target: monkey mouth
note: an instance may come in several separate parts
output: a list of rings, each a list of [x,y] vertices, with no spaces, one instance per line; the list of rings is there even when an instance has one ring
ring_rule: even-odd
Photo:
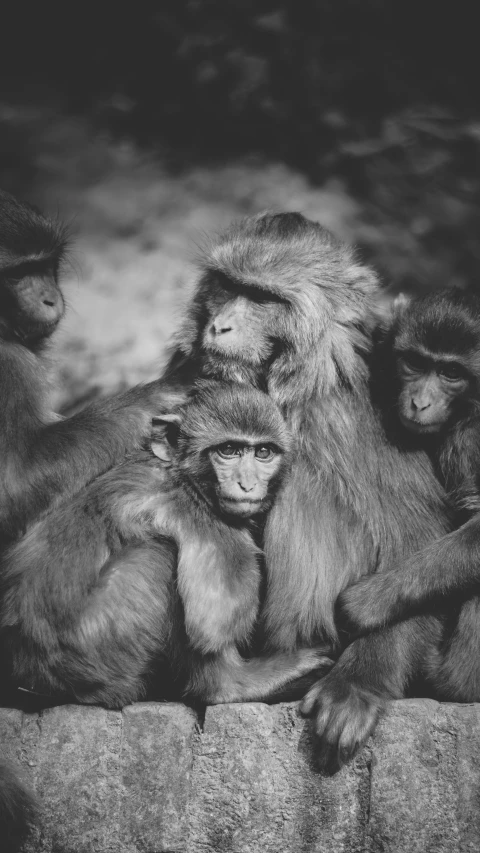
[[[224,512],[228,512],[230,514],[246,516],[250,516],[256,514],[261,511],[264,502],[260,499],[247,499],[223,498],[221,502],[221,507]]]
[[[220,367],[224,368],[228,366],[229,370],[239,369],[243,366],[254,367],[259,367],[262,363],[262,358],[257,354],[251,351],[246,351],[233,345],[224,344],[219,344],[213,341],[208,341],[204,343],[204,348],[208,358],[213,361],[219,360],[223,362]]]
[[[403,426],[410,431],[419,434],[435,433],[439,431],[443,424],[441,421],[431,422],[422,422],[407,417],[400,412],[399,414],[399,418]]]
[[[56,319],[48,322],[29,323],[31,324],[25,325],[19,323],[15,329],[15,333],[20,340],[33,341],[39,338],[48,338],[55,330],[60,322],[61,316]]]

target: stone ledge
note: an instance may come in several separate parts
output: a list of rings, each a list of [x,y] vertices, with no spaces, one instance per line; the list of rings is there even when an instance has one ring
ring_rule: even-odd
[[[67,706],[47,709],[39,714],[0,708],[0,745],[5,755],[17,760],[41,799],[41,820],[24,848],[25,853],[231,853],[410,853],[466,853],[480,850],[480,705],[440,704],[430,700],[409,700],[392,703],[369,747],[332,779],[321,776],[312,767],[309,723],[298,717],[295,704],[276,705],[251,704],[208,707],[202,725],[193,710],[180,704],[140,703],[115,713],[95,707]]]

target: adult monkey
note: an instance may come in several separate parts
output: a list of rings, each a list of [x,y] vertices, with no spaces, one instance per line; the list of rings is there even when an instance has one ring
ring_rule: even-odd
[[[52,501],[75,492],[99,474],[122,460],[127,452],[137,449],[150,436],[152,417],[165,408],[168,391],[155,382],[93,404],[65,421],[52,412],[49,402],[48,341],[64,314],[64,301],[59,282],[59,275],[67,250],[66,229],[0,190],[0,464],[2,474],[0,486],[0,548],[15,538],[33,518],[47,508]]]
[[[126,453],[140,447],[150,436],[152,417],[165,408],[166,399],[171,400],[171,395],[157,383],[137,388],[107,400],[92,405],[67,420],[62,420],[52,412],[49,399],[47,344],[64,313],[64,301],[58,281],[62,263],[67,253],[67,237],[65,229],[5,192],[0,193],[0,550],[17,537],[29,522],[53,502],[73,493],[101,473],[122,460]],[[24,833],[34,810],[32,796],[10,767],[2,763],[0,767],[0,835],[5,843],[15,848]]]
[[[164,376],[188,384],[197,373],[238,379],[264,387],[280,406],[298,441],[292,472],[267,521],[264,542],[268,579],[263,629],[269,650],[292,650],[298,645],[328,640],[335,649],[338,640],[334,622],[334,602],[342,589],[365,573],[378,571],[443,534],[450,527],[446,501],[426,455],[402,443],[402,435],[386,436],[381,418],[371,398],[369,360],[376,317],[377,278],[369,268],[359,263],[350,248],[334,239],[326,229],[296,213],[250,217],[226,232],[205,256],[203,271],[178,343]],[[313,715],[320,742],[319,762],[332,771],[349,759],[372,732],[385,699],[405,697],[423,651],[442,626],[432,617],[424,617],[354,642],[344,652],[330,673],[309,691],[303,703],[304,712]]]
[[[418,612],[440,606],[449,612],[442,647],[433,649],[429,670],[431,683],[438,698],[465,702],[480,701],[480,670],[478,665],[480,556],[480,299],[477,292],[452,290],[428,294],[408,302],[406,298],[398,300],[392,326],[380,347],[380,379],[384,389],[383,395],[389,417],[398,418],[405,430],[428,450],[434,461],[436,471],[463,523],[458,529],[439,539],[382,575],[364,579],[343,591],[338,602],[338,612],[343,628],[358,635]]]
[[[256,623],[260,600],[261,573],[260,552],[253,538],[255,521],[269,510],[288,466],[289,437],[282,417],[271,399],[254,388],[205,382],[187,407],[157,420],[164,428],[153,444],[157,457],[145,450],[101,476],[75,496],[42,516],[4,555],[1,575],[0,634],[9,672],[18,685],[43,693],[118,708],[144,697],[161,661],[172,661],[180,692],[209,703],[262,699],[312,670],[332,665],[321,650],[298,649],[244,660],[238,648],[246,648]]]

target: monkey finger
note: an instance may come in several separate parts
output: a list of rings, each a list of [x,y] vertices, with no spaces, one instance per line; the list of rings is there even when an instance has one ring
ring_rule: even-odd
[[[321,686],[317,681],[310,689],[305,696],[299,706],[299,711],[303,717],[309,717],[313,715],[317,701],[321,691]]]
[[[314,751],[315,765],[320,771],[327,775],[334,775],[342,766],[339,760],[337,747],[329,742],[318,738]]]
[[[315,720],[315,754],[317,766],[326,773],[332,774],[338,771],[348,760],[348,751],[342,752],[339,748],[339,742],[342,732],[342,720],[336,715],[336,710],[332,707],[331,712],[327,718],[322,715]]]
[[[351,716],[340,735],[338,742],[338,750],[339,760],[343,765],[351,761],[360,748],[363,746],[375,727],[377,719],[377,713],[372,713],[362,719],[357,716]]]

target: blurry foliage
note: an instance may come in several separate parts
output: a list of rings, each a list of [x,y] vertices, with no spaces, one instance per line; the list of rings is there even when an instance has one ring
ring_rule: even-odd
[[[2,33],[9,33],[0,58],[0,87],[10,100],[56,99],[63,109],[87,113],[99,125],[164,147],[173,166],[206,158],[224,159],[252,152],[291,163],[319,183],[332,176],[341,178],[350,192],[362,202],[365,212],[359,239],[366,252],[397,287],[457,284],[463,286],[479,280],[479,189],[480,113],[476,5],[466,0],[444,5],[432,0],[194,0],[140,0],[136,3],[100,2],[34,4],[20,0],[2,15]]]

